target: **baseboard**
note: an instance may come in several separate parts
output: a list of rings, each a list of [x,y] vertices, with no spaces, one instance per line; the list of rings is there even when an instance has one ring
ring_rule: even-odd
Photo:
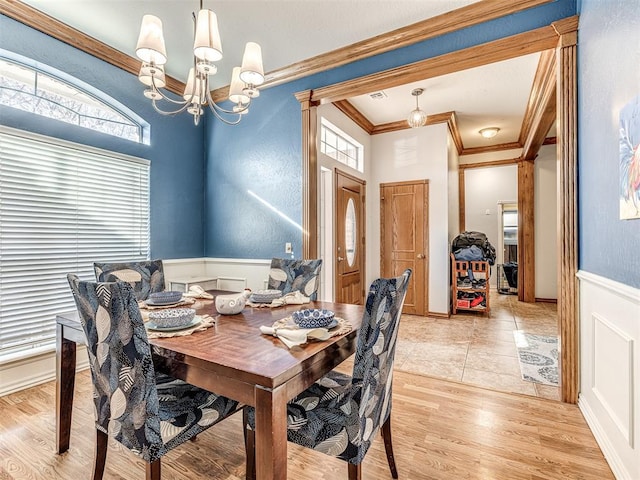
[[[614,475],[617,480],[634,480],[629,472],[625,468],[624,463],[615,450],[604,430],[598,421],[598,419],[583,396],[579,394],[578,406],[594,436]]]
[[[549,298],[540,298],[536,297],[534,302],[558,304],[557,303],[558,301],[557,299]]]
[[[56,379],[56,352],[53,350],[48,352],[0,365],[0,377],[2,377],[2,381],[0,385],[0,397],[44,383],[51,381]],[[77,371],[83,370],[89,367],[86,349],[83,345],[79,345],[77,351],[77,356],[76,367]]]
[[[439,318],[450,318],[450,315],[447,313],[437,312],[433,312],[429,311],[426,316],[430,317]]]

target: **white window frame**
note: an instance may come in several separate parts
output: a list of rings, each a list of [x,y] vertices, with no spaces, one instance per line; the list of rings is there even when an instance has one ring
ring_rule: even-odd
[[[55,317],[57,313],[74,310],[75,306],[66,278],[66,273],[75,273],[85,280],[94,280],[93,262],[148,260],[150,246],[149,223],[150,208],[149,199],[150,161],[70,142],[0,126],[0,364],[53,349],[55,342]]]
[[[345,132],[325,118],[321,116],[320,137],[319,141],[321,153],[357,171],[364,173],[364,146]]]

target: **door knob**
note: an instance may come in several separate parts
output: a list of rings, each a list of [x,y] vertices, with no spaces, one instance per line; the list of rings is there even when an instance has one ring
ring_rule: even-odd
[[[425,258],[425,255],[421,254],[418,254],[417,257],[418,259],[422,259]]]
[[[344,260],[344,258],[340,256],[337,257],[338,262],[340,262]]]

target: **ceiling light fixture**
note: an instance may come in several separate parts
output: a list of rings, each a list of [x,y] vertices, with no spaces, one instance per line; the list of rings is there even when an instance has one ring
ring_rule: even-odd
[[[427,115],[424,111],[419,108],[418,98],[425,90],[421,88],[417,88],[412,91],[411,94],[416,97],[416,109],[411,112],[407,120],[410,127],[414,128],[421,127],[425,125],[427,119]]]
[[[495,137],[501,129],[497,127],[487,127],[489,128],[484,128],[480,130],[479,131],[480,135],[485,138],[489,139]]]
[[[193,66],[189,71],[188,78],[183,95],[183,101],[178,101],[165,95],[160,89],[166,86],[164,66],[167,58],[161,20],[153,15],[144,15],[136,48],[136,55],[143,61],[139,74],[139,80],[148,87],[144,92],[145,96],[151,100],[155,110],[164,115],[174,115],[186,111],[194,116],[194,124],[198,125],[200,119],[204,112],[201,106],[208,105],[211,111],[223,122],[230,125],[238,124],[248,109],[252,98],[259,97],[258,86],[264,82],[264,76],[261,52],[261,48],[257,43],[251,42],[246,43],[241,67],[233,68],[229,94],[229,100],[235,104],[231,110],[224,109],[213,101],[208,76],[216,74],[217,68],[213,62],[223,59],[222,49],[216,14],[211,10],[203,8],[203,1],[200,0],[200,9],[197,15],[193,14],[195,32],[193,50]],[[176,110],[170,111],[160,109],[157,103],[160,99],[179,106]]]

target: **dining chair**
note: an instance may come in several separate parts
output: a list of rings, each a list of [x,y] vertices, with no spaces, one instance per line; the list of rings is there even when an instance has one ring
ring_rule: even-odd
[[[165,290],[165,280],[162,260],[151,260],[149,261],[139,261],[119,263],[104,263],[94,262],[95,277],[97,282],[106,282],[121,281],[129,283],[133,288],[137,301],[146,300],[150,294]]]
[[[93,385],[96,421],[96,445],[92,480],[101,480],[104,472],[109,435],[146,461],[146,480],[159,480],[161,476],[161,457],[174,448],[191,439],[203,431],[238,411],[238,402],[201,389],[185,382],[155,371],[147,335],[132,287],[125,282],[81,282],[76,275],[69,274],[67,278],[72,291],[87,342],[87,348]]]
[[[366,303],[366,308],[358,335],[353,371],[351,377],[333,370],[287,404],[287,437],[289,441],[341,459],[348,463],[348,480],[361,480],[361,464],[377,432],[381,430],[390,471],[393,478],[398,478],[393,454],[390,419],[393,367],[398,328],[411,271],[407,270],[397,278],[377,279],[371,284]],[[246,450],[247,454],[247,479],[255,479],[255,408],[245,406],[244,413]]]
[[[298,260],[292,259],[272,258],[268,282],[268,288],[271,289],[281,290],[283,294],[298,290],[313,301],[317,300],[317,292],[319,285],[319,280],[322,264],[322,259]]]

